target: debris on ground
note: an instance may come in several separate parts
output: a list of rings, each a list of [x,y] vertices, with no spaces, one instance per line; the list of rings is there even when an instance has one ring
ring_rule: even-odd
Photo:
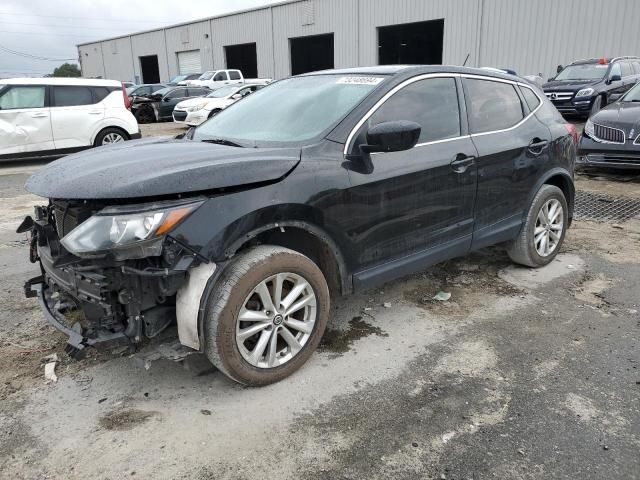
[[[202,409],[201,412],[201,414],[207,416],[211,416],[212,414],[212,412],[210,410],[206,409]]]
[[[48,381],[57,382],[57,376],[55,372],[56,362],[52,361],[53,362],[46,363],[45,366],[44,371],[45,379]]]
[[[386,308],[391,308],[392,306],[392,304],[387,302],[383,304],[383,307]]]
[[[444,302],[449,301],[451,298],[451,293],[441,291],[433,297],[433,300]]]

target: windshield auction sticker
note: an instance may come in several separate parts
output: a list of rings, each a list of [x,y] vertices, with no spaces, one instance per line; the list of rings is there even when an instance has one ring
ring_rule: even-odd
[[[382,82],[384,79],[380,77],[351,76],[343,77],[338,80],[336,84],[366,85],[376,85]]]

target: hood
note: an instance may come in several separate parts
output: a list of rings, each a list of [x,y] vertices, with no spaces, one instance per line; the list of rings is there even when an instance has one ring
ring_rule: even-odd
[[[211,99],[206,99],[203,97],[195,97],[180,102],[177,104],[175,108],[187,108],[204,102],[202,101],[207,101]]]
[[[98,148],[71,155],[41,168],[28,179],[25,187],[29,192],[43,197],[62,199],[112,199],[139,198],[201,192],[265,182],[276,182],[288,174],[300,161],[300,149],[284,148],[239,148],[165,137],[125,142],[119,145]]]
[[[548,82],[543,85],[544,92],[551,91],[572,91],[576,92],[581,89],[590,86],[597,84],[600,80],[595,81],[591,80],[582,81],[570,80],[562,81],[554,81]]]
[[[591,117],[592,122],[605,126],[622,129],[628,137],[634,138],[640,134],[640,102],[617,102],[607,106]]]

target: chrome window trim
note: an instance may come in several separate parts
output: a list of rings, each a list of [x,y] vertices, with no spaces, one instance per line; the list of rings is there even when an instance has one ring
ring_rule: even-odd
[[[474,74],[446,73],[432,73],[419,75],[406,80],[385,94],[361,119],[354,127],[347,138],[343,152],[347,156],[357,133],[368,119],[390,98],[405,87],[422,80],[434,78],[465,78],[492,81],[500,83],[505,83],[530,89],[539,100],[539,105],[519,122],[515,125],[506,129],[492,131],[475,134],[463,135],[456,137],[417,144],[412,148],[417,148],[440,143],[450,142],[455,140],[468,139],[475,137],[511,131],[519,127],[532,117],[543,105],[543,100],[536,90],[526,83],[489,76]],[[372,154],[373,155],[385,152],[377,152]]]
[[[634,142],[634,145],[640,145],[640,133],[636,138]]]

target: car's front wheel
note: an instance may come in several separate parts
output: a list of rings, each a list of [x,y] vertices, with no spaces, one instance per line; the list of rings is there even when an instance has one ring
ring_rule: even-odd
[[[540,267],[549,264],[557,255],[564,241],[568,224],[569,214],[567,201],[561,189],[552,185],[543,185],[536,195],[531,205],[525,222],[518,237],[508,246],[508,254],[515,263],[531,267]]]
[[[204,322],[205,352],[212,363],[221,371],[233,380],[246,385],[259,386],[278,382],[295,372],[306,362],[318,345],[326,327],[330,305],[329,289],[323,274],[316,264],[300,253],[284,248],[272,246],[259,246],[238,256],[227,266],[207,299]]]

